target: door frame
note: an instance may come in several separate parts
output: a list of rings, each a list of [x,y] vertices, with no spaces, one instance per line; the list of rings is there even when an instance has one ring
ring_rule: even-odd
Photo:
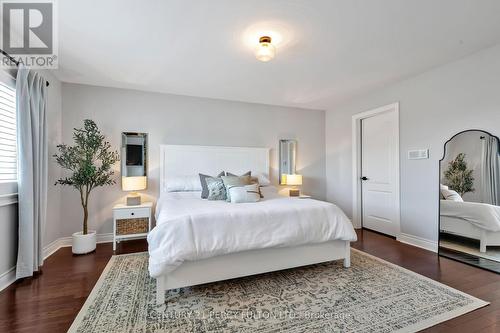
[[[361,152],[362,148],[361,143],[362,139],[361,126],[361,120],[368,118],[384,113],[393,112],[396,118],[397,130],[396,139],[397,161],[395,169],[396,174],[395,195],[397,199],[396,208],[398,212],[396,220],[397,226],[397,237],[401,233],[400,222],[400,217],[401,213],[400,206],[400,159],[399,144],[400,136],[399,113],[399,102],[395,102],[387,105],[353,115],[352,118],[352,159],[353,171],[352,175],[353,201],[352,212],[353,210],[352,223],[355,228],[362,228],[362,203],[361,168],[361,163],[362,159]]]

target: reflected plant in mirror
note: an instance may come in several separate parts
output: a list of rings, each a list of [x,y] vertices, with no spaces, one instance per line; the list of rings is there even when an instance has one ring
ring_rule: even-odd
[[[463,197],[465,193],[474,192],[474,178],[472,174],[474,170],[468,168],[468,165],[466,159],[466,154],[460,152],[456,157],[456,158],[449,162],[448,169],[444,172],[445,183],[449,188],[459,193]]]

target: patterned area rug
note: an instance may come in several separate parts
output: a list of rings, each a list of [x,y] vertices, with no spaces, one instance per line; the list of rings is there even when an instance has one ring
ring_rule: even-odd
[[[147,268],[148,262],[148,253],[113,256],[68,332],[278,332],[414,332],[482,307],[488,303],[390,263],[356,250],[352,250],[352,268],[344,269],[341,261],[327,263],[175,290],[167,292],[166,306],[155,306],[155,280],[149,277]]]

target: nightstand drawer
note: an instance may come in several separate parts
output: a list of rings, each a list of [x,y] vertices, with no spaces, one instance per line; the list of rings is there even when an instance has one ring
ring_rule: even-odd
[[[128,218],[126,219],[116,219],[116,234],[117,236],[137,234],[141,234],[148,233],[149,229],[149,218]]]
[[[150,218],[150,209],[148,208],[131,208],[127,209],[119,209],[115,210],[114,215],[115,219],[127,219],[146,218]]]

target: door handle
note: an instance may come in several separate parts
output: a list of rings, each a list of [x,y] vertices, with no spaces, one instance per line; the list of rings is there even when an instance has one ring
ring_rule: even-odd
[[[368,180],[368,178],[364,176],[360,178],[360,179],[364,181]]]

